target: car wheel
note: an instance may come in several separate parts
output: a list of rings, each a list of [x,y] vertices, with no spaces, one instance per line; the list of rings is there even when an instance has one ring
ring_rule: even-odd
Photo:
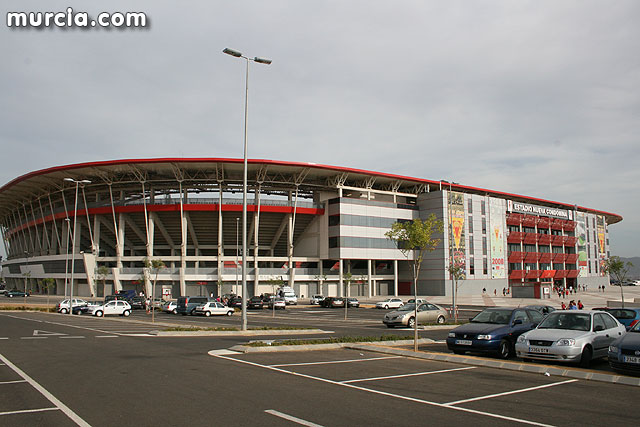
[[[408,327],[413,329],[416,325],[415,319],[414,317],[410,317],[408,321]]]
[[[189,313],[189,315],[194,315],[195,313],[195,309],[192,309]]]
[[[68,313],[67,309],[61,309],[60,312],[62,314],[68,314]]]
[[[101,311],[97,311],[95,314],[96,317],[101,317],[103,316],[103,312]]]
[[[175,315],[177,314],[177,310],[175,309],[173,309],[171,313]]]
[[[130,310],[126,310],[123,312],[123,316],[126,317],[130,316],[131,313]]]
[[[389,307],[390,306],[386,305],[385,304],[384,309],[389,309]]]
[[[498,357],[502,359],[507,359],[509,356],[511,351],[509,342],[504,339],[500,342],[498,352]]]
[[[446,320],[444,316],[439,316],[437,319],[437,323],[440,324],[444,324]]]
[[[583,350],[579,364],[580,367],[585,368],[589,367],[590,363],[592,359],[592,350],[590,346],[586,346]]]
[[[211,312],[209,311],[205,311],[205,315],[206,317],[210,317],[211,316]]]
[[[394,328],[394,325],[390,324],[385,325],[389,328]]]

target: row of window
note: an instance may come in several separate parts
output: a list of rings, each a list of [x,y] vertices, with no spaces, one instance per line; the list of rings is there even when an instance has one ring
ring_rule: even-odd
[[[414,204],[408,204],[388,202],[384,202],[368,200],[364,199],[348,198],[342,197],[344,198],[335,198],[328,201],[329,205],[338,204],[338,203],[343,204],[361,205],[368,206],[372,206],[387,207],[401,209],[418,210],[418,207]]]
[[[385,238],[375,238],[359,237],[343,236],[339,237],[329,237],[329,248],[350,248],[373,249],[396,249],[398,248],[394,242]]]
[[[350,226],[358,226],[390,229],[395,222],[407,222],[411,220],[406,219],[388,218],[367,216],[342,214],[343,215],[331,215],[328,219],[329,226],[345,225]]]

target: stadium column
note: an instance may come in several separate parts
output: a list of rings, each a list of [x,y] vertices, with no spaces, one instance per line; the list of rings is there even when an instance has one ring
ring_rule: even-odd
[[[289,214],[287,226],[287,231],[288,264],[288,268],[289,278],[288,283],[291,288],[294,284],[294,271],[292,263],[293,251],[293,216]],[[289,200],[291,200],[291,194],[289,194]]]
[[[255,193],[254,203],[255,209],[253,217],[253,225],[254,237],[253,241],[254,245],[254,284],[253,295],[258,295],[259,278],[258,255],[259,245],[258,243],[259,233],[260,197],[260,191],[261,187],[259,183],[256,188]]]
[[[117,252],[117,269],[123,269],[122,257],[124,253],[125,233],[125,219],[123,213],[119,213],[118,218],[118,223],[117,234],[118,232],[117,241],[117,245],[118,249]]]
[[[398,260],[394,260],[394,296],[397,297],[398,295]]]
[[[223,264],[222,260],[223,252],[223,227],[222,212],[223,194],[222,183],[223,182],[219,181],[219,192],[218,215],[218,231],[217,254],[217,273],[218,281],[222,281]]]
[[[372,262],[369,258],[367,261],[368,277],[367,281],[368,285],[368,297],[371,298],[372,296]]]
[[[101,229],[101,224],[97,214],[94,217],[93,226],[94,244],[95,256],[99,256],[100,251]]]
[[[186,296],[186,287],[185,274],[186,266],[187,244],[187,228],[186,219],[184,215],[184,209],[183,204],[184,196],[182,186],[182,181],[180,181],[180,213],[181,235],[181,251],[180,258],[181,262],[180,271],[180,296]]]

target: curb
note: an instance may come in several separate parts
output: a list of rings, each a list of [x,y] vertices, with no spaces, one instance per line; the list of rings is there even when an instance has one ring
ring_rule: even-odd
[[[273,336],[290,335],[325,334],[329,332],[318,329],[309,329],[305,330],[263,330],[231,331],[208,331],[204,330],[186,331],[150,331],[148,334],[165,337],[182,337],[205,336]]]
[[[349,346],[356,344],[354,343],[330,343],[326,344],[291,345],[252,347],[244,345],[237,345],[228,349],[230,350],[243,353],[258,353],[281,352],[303,351],[326,350],[345,348],[350,348]],[[367,344],[376,345],[400,346],[413,344],[413,340],[401,340],[397,341],[380,341],[369,343]],[[430,344],[434,342],[434,340],[426,338],[417,340],[419,344]]]

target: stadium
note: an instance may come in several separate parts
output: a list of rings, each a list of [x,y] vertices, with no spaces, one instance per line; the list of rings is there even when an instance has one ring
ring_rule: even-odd
[[[310,163],[248,159],[246,272],[249,296],[274,292],[275,287],[287,283],[303,298],[314,294],[370,297],[414,294],[409,260],[385,234],[394,222],[428,217],[432,213],[445,223],[439,246],[425,257],[419,275],[418,294],[426,296],[510,291],[512,296],[539,298],[548,295],[554,286],[595,286],[609,283],[602,267],[609,254],[608,226],[623,220],[620,215],[571,204],[440,181]],[[62,296],[72,284],[74,296],[99,296],[130,289],[164,297],[233,293],[240,294],[242,225],[243,159],[212,158],[163,158],[104,161],[59,166],[27,173],[0,187],[0,229],[7,258],[1,265],[7,287]],[[465,277],[454,287],[448,268],[454,262],[465,267]],[[149,260],[163,260],[164,268],[149,267]]]

